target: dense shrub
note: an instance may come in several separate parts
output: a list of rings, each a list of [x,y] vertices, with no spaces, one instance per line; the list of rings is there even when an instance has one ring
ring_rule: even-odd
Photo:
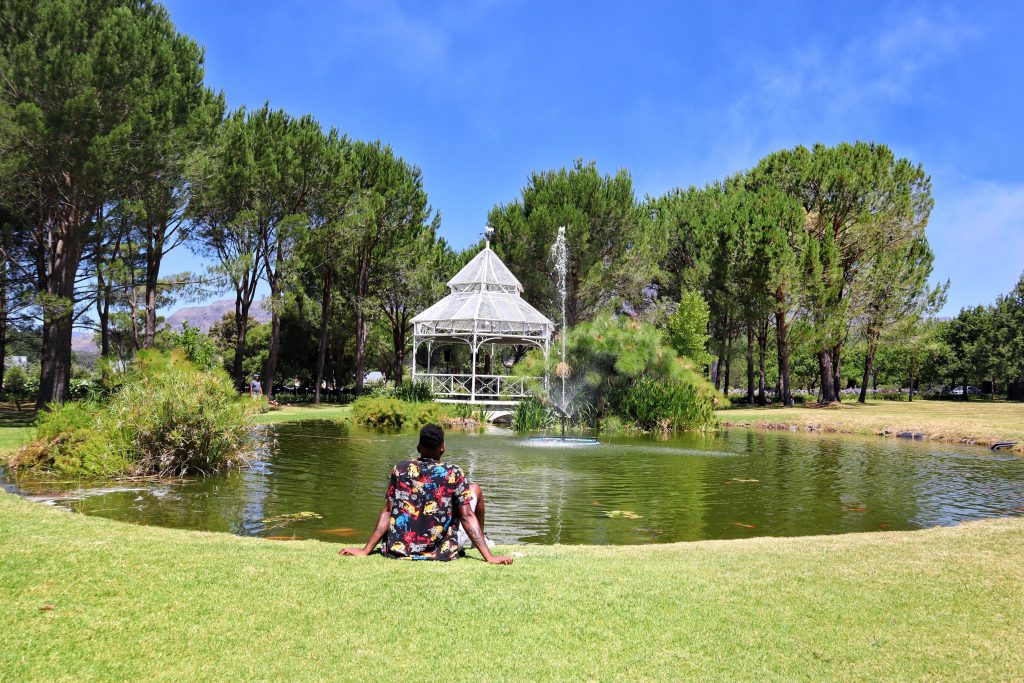
[[[714,404],[710,394],[697,385],[683,381],[658,381],[648,378],[640,378],[624,390],[614,396],[615,412],[626,421],[643,430],[678,431],[703,430],[716,427],[717,423]]]
[[[367,427],[392,428],[397,429],[402,427],[408,419],[407,415],[410,404],[396,398],[392,398],[371,396],[358,399],[352,403],[352,416],[356,423]]]
[[[53,471],[76,476],[113,476],[132,472],[132,465],[123,435],[104,428],[103,419],[104,407],[94,401],[80,401],[55,405],[48,411],[41,412],[38,419],[36,440],[13,456],[9,463],[14,469],[33,468]]]
[[[472,406],[455,404],[448,405],[431,402],[414,402],[388,397],[370,396],[357,399],[352,405],[352,418],[358,424],[368,427],[391,429],[410,428],[417,429],[429,423],[452,426],[455,422],[460,426],[467,426],[478,421],[473,419],[478,414]]]
[[[178,352],[169,356],[155,352],[140,352],[127,380],[107,404],[90,401],[71,402],[52,406],[38,418],[36,441],[14,456],[10,464],[16,467],[28,466],[79,476],[179,476],[214,472],[241,458],[250,436],[251,426],[245,407],[225,373],[199,371]]]
[[[140,360],[145,366],[137,380],[127,384],[111,402],[107,411],[111,426],[126,435],[138,471],[146,473],[169,474],[211,473],[228,463],[242,451],[250,431],[247,407],[239,397],[230,379],[221,371],[200,371],[179,355],[144,354]]]
[[[160,349],[167,351],[180,350],[195,367],[201,370],[214,370],[221,367],[223,361],[215,341],[197,327],[192,326],[185,320],[180,331],[166,330],[157,335],[157,344]]]
[[[18,411],[21,409],[21,403],[29,398],[27,377],[23,368],[17,365],[15,365],[6,369],[4,376],[3,387],[3,392],[5,398],[14,402]]]
[[[410,403],[406,413],[406,425],[417,429],[427,424],[441,424],[445,422],[451,413],[445,406],[433,402],[425,403]]]
[[[533,388],[543,404],[557,403],[563,375],[572,394],[571,421],[573,427],[598,427],[608,416],[617,415],[630,425],[646,430],[688,430],[713,428],[716,423],[714,408],[729,401],[713,388],[689,359],[677,355],[674,349],[667,345],[660,330],[650,324],[622,315],[603,314],[570,330],[567,339],[567,363],[563,367],[553,353],[546,360],[541,352],[531,352],[515,371],[522,376],[535,377],[545,374],[552,379],[548,389],[538,383]],[[642,394],[648,388],[650,395]]]

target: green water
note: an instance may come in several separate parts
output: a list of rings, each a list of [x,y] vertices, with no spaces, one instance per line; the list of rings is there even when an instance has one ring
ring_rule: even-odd
[[[636,438],[610,438],[594,448],[529,447],[522,437],[498,429],[480,434],[449,433],[446,459],[459,464],[485,491],[487,534],[498,543],[625,544],[914,529],[991,517],[1024,514],[1024,459],[979,448],[868,438],[730,430],[716,436],[684,435],[664,441]],[[19,491],[38,500],[87,514],[152,525],[230,532],[243,535],[309,538],[360,545],[378,517],[391,464],[412,454],[415,436],[381,434],[324,423],[300,423],[269,427],[262,437],[261,460],[251,468],[197,481],[99,489],[55,490],[26,485]],[[316,515],[292,519],[280,516],[306,512]]]

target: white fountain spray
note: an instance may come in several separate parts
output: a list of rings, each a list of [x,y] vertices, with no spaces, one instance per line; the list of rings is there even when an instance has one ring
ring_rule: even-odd
[[[551,254],[555,268],[561,300],[562,331],[561,336],[561,361],[556,370],[556,375],[561,379],[561,401],[559,406],[562,412],[563,428],[564,437],[564,426],[568,411],[566,400],[566,383],[569,373],[569,368],[566,361],[567,335],[567,299],[568,293],[567,284],[568,262],[568,253],[565,226],[559,226],[557,237],[551,248]]]

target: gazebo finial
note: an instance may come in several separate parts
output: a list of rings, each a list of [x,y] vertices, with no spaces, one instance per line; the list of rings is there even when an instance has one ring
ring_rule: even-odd
[[[484,229],[485,241],[486,248],[490,250],[490,237],[494,234],[495,230],[492,226],[486,225]]]

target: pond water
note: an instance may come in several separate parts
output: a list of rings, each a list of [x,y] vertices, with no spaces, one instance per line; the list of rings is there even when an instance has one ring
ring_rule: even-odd
[[[459,464],[485,491],[487,534],[498,543],[629,544],[922,528],[996,516],[1024,515],[1024,459],[979,448],[856,437],[731,430],[713,436],[683,435],[669,439],[605,438],[600,446],[570,448],[530,446],[515,433],[493,429],[485,433],[449,433],[446,459]],[[377,520],[392,463],[414,453],[415,436],[381,434],[319,421],[272,426],[262,434],[262,459],[251,468],[201,480],[95,489],[54,490],[54,485],[4,484],[40,501],[87,514],[145,524],[279,538],[310,538],[361,545]]]

